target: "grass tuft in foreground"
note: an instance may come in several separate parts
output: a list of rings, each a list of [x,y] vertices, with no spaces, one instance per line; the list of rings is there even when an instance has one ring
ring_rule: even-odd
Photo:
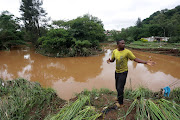
[[[81,95],[75,102],[68,104],[67,104],[61,109],[59,113],[55,115],[51,118],[49,119],[52,120],[83,120],[81,119],[86,120],[94,120],[98,118],[100,115],[101,117],[101,113],[98,113],[95,109],[95,107],[91,106],[90,105],[90,97],[88,96]]]
[[[17,80],[7,81],[0,80],[0,112],[1,120],[17,120],[32,119],[36,119],[36,120],[44,118],[47,114],[55,112],[60,109],[61,104],[65,103],[64,102],[63,100],[58,97],[57,96],[54,90],[50,89],[51,88],[46,89],[41,87],[39,83],[31,82],[28,81],[24,79],[15,79]]]

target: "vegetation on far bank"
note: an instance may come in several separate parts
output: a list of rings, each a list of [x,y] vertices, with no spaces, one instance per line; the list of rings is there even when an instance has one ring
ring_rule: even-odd
[[[167,49],[175,49],[180,50],[180,43],[174,43],[160,42],[145,42],[139,41],[135,41],[131,43],[126,45],[127,47],[145,49],[149,49],[150,48],[154,49],[158,48]]]
[[[31,42],[35,47],[37,51],[41,54],[49,56],[61,57],[74,56],[88,56],[94,54],[98,54],[101,50],[99,43],[106,41],[115,41],[120,39],[124,39],[128,43],[132,42],[137,41],[142,38],[154,36],[167,37],[171,38],[167,41],[170,43],[180,43],[180,13],[180,7],[179,5],[173,9],[170,10],[166,9],[153,13],[151,16],[141,21],[139,17],[135,25],[128,28],[123,28],[119,33],[115,30],[110,31],[110,36],[105,33],[103,22],[97,17],[87,14],[76,18],[72,20],[59,20],[53,21],[52,19],[52,24],[49,24],[49,19],[46,12],[42,7],[44,1],[30,0],[32,1],[25,0],[21,0],[20,10],[21,16],[19,19],[7,11],[3,11],[0,15],[0,50],[9,50],[12,46],[21,45],[28,45],[27,42]],[[138,44],[142,47],[143,45]]]
[[[61,119],[69,117],[69,119],[84,119],[88,118],[101,119],[146,119],[150,119],[154,118],[161,119],[166,119],[175,120],[180,117],[180,112],[179,114],[180,106],[180,88],[175,88],[171,93],[169,98],[162,99],[157,92],[155,93],[146,88],[141,87],[135,90],[126,89],[124,95],[125,99],[124,101],[125,107],[118,109],[115,105],[116,92],[111,91],[105,88],[100,90],[94,89],[91,91],[85,90],[80,93],[76,95],[76,97],[68,101],[62,100],[57,96],[55,91],[49,88],[42,88],[39,83],[34,82],[30,82],[24,79],[15,79],[17,80],[7,81],[0,80],[0,115],[2,120],[12,120],[19,119],[17,120],[42,119],[47,119],[45,120],[54,119]]]
[[[133,42],[129,44],[126,45],[127,48],[138,50],[150,52],[155,53],[163,54],[175,56],[180,56],[180,43],[175,43],[159,42],[148,42],[136,41],[134,42]]]

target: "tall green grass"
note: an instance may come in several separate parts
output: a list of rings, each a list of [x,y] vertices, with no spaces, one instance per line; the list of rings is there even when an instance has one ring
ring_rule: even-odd
[[[142,87],[138,88],[135,91],[130,91],[132,92],[131,94],[129,89],[125,93],[129,96],[127,97],[133,96],[131,97],[135,99],[134,100],[129,108],[126,113],[126,115],[118,119],[126,119],[127,116],[131,113],[133,109],[136,109],[136,113],[135,116],[137,120],[179,120],[180,116],[180,105],[176,103],[173,101],[168,100],[164,99],[151,99],[153,93],[149,90],[145,88]],[[178,95],[179,97],[178,91],[179,93],[179,88],[174,90],[174,98],[175,100]],[[146,96],[146,100],[145,98]]]
[[[180,87],[173,89],[171,93],[170,94],[170,98],[179,103],[180,103]]]
[[[30,82],[24,79],[15,79],[17,80],[7,81],[0,81],[0,92],[1,90],[0,97],[0,114],[1,120],[15,120],[34,119],[42,119],[42,118],[46,112],[45,112],[48,108],[48,111],[53,112],[55,108],[56,104],[63,103],[63,102],[64,101],[57,97],[56,92],[49,88],[47,89],[42,88],[40,85],[40,84],[34,82]],[[54,99],[55,97],[56,99],[56,100]]]
[[[89,106],[90,102],[90,97],[88,96],[81,95],[75,102],[68,104],[63,107],[58,114],[54,115],[50,120],[83,120],[81,119],[86,120],[94,120],[98,118],[100,115],[101,117],[101,113],[98,113],[95,109],[95,107],[91,106]]]
[[[134,90],[130,89],[125,89],[124,92],[124,98],[129,99],[134,99],[142,97],[149,98],[153,96],[153,92],[147,88],[141,86],[139,87],[138,88]]]

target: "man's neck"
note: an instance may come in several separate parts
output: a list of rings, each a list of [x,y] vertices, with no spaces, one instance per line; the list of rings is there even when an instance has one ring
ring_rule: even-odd
[[[126,48],[118,48],[118,51],[122,51]]]

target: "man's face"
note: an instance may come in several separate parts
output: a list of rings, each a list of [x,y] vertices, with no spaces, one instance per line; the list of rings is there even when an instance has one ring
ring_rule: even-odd
[[[125,46],[125,42],[126,41],[123,40],[119,41],[119,42],[117,46],[119,47],[117,48],[123,49]]]

